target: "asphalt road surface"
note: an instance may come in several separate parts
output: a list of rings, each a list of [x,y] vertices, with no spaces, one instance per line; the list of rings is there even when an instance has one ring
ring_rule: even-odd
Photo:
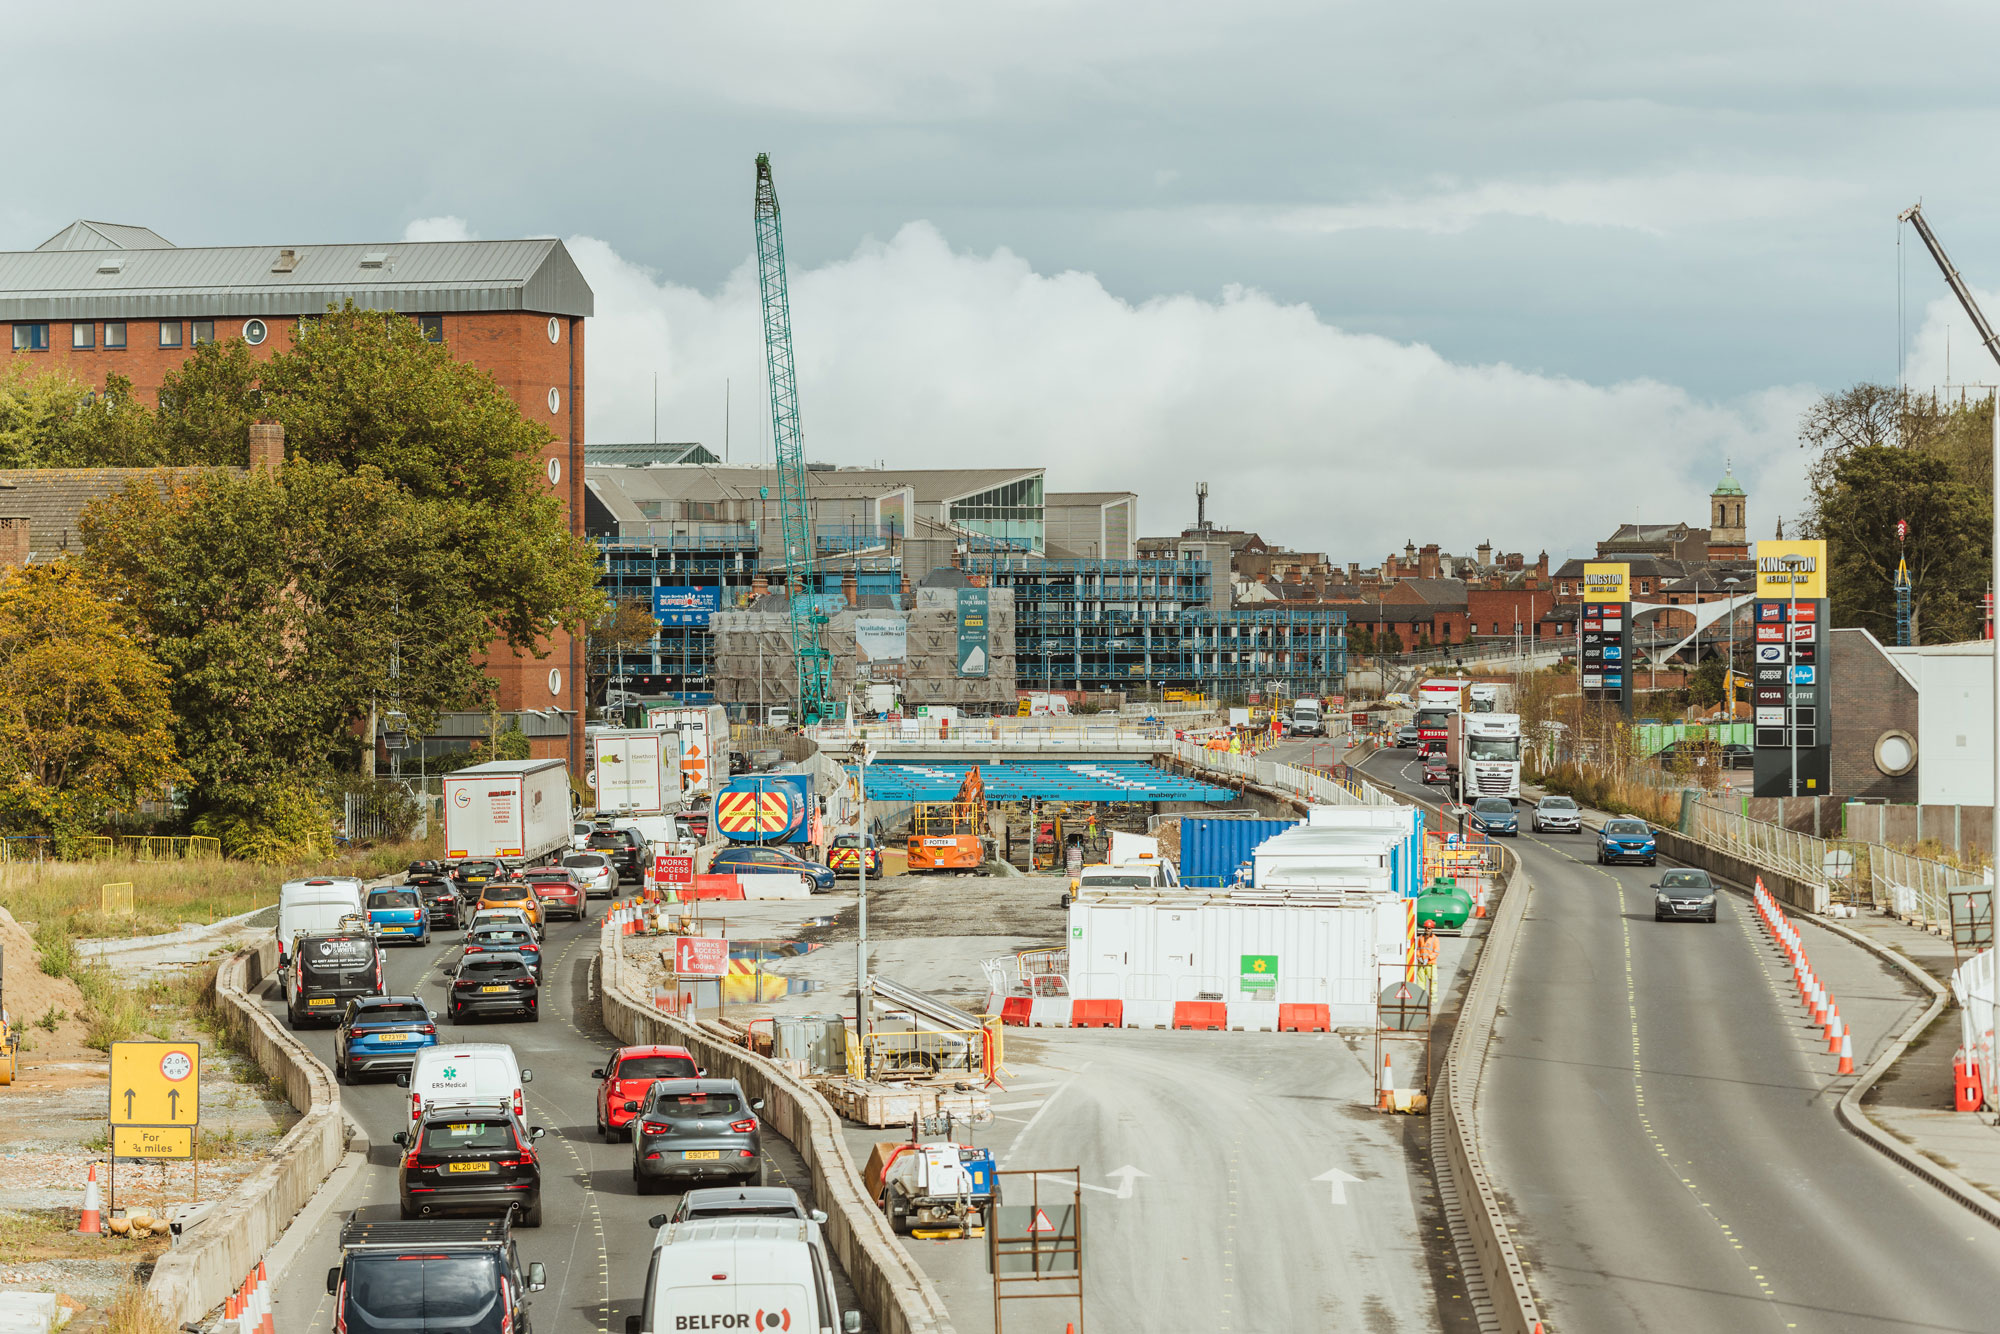
[[[1990,1331],[2000,1327],[2000,1233],[1839,1126],[1833,1108],[1848,1086],[1793,998],[1786,974],[1741,895],[1721,896],[1718,924],[1652,921],[1654,867],[1597,867],[1593,832],[1577,836],[1522,834],[1517,847],[1536,886],[1506,987],[1481,1096],[1481,1135],[1488,1165],[1519,1229],[1516,1237],[1551,1329],[1579,1331]],[[1863,950],[1809,925],[1810,952],[1857,1030],[1859,1067],[1917,1013],[1913,989]],[[1386,752],[1366,764],[1372,777],[1420,792],[1412,751]]]
[[[549,1132],[538,1146],[543,1166],[544,1226],[516,1232],[523,1261],[544,1263],[549,1286],[533,1298],[531,1317],[536,1334],[623,1333],[625,1315],[637,1313],[653,1232],[645,1220],[677,1207],[677,1194],[636,1195],[629,1144],[606,1144],[596,1132],[592,1071],[618,1042],[602,1029],[591,986],[602,902],[586,924],[553,923],[543,947],[546,960],[540,1023],[495,1020],[440,1024],[441,1039],[509,1043],[534,1077],[526,1088],[529,1123]],[[366,1167],[349,1179],[338,1173],[328,1188],[340,1191],[338,1206],[313,1230],[284,1274],[275,1277],[275,1325],[290,1334],[333,1329],[333,1309],[324,1287],[326,1270],[337,1263],[339,1225],[353,1212],[366,1219],[397,1219],[399,1151],[389,1137],[405,1127],[405,1092],[388,1079],[341,1088],[344,1110],[372,1143]],[[446,982],[457,957],[459,934],[441,933],[430,947],[390,946],[385,977],[391,994],[417,994],[442,1017]],[[771,1164],[770,1184],[793,1186],[812,1203],[810,1178],[789,1144],[768,1130],[763,1141]],[[299,1035],[331,1069],[334,1049],[332,1029],[306,1029]],[[857,1305],[844,1273],[835,1273],[844,1309]],[[282,1000],[270,1006],[283,1023]]]

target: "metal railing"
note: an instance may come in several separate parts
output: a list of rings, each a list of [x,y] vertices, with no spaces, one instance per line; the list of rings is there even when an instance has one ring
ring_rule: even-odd
[[[203,836],[116,836],[116,848],[119,853],[136,860],[146,861],[200,859],[222,859],[222,849],[218,838]]]

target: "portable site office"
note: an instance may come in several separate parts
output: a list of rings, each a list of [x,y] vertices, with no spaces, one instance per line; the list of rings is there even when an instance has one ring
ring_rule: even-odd
[[[1311,899],[1264,891],[1143,890],[1079,894],[1069,907],[1069,993],[1075,999],[1121,999],[1127,1026],[1168,1027],[1176,1001],[1229,1002],[1232,1026],[1276,1028],[1279,1004],[1325,1004],[1336,1026],[1365,1026],[1373,1022],[1378,964],[1403,962],[1410,947],[1413,900],[1382,892],[1366,875],[1326,877],[1310,887]]]

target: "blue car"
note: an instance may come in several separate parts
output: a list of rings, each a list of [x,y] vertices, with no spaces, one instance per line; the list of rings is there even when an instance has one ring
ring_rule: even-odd
[[[772,846],[742,845],[722,849],[715,854],[710,864],[710,873],[722,875],[775,874],[807,875],[811,878],[813,893],[831,891],[835,884],[835,872],[828,867]]]
[[[433,1017],[418,997],[378,995],[351,1000],[339,1024],[335,1040],[335,1072],[338,1080],[351,1083],[363,1075],[404,1072],[413,1068],[417,1052],[438,1042]]]
[[[1518,818],[1513,803],[1505,797],[1481,797],[1471,807],[1470,820],[1472,827],[1493,836],[1518,836]]]
[[[1657,864],[1656,841],[1649,826],[1641,820],[1628,818],[1606,820],[1599,833],[1597,859],[1599,864],[1612,864],[1622,861],[1635,861],[1650,866]]]
[[[365,904],[370,930],[381,941],[401,940],[423,945],[430,942],[429,918],[422,902],[419,886],[406,885],[380,887],[369,891]]]

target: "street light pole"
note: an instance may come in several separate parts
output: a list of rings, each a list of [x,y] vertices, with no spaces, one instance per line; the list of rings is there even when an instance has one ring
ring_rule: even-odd
[[[869,839],[868,805],[866,791],[866,772],[874,753],[864,747],[858,777],[860,805],[859,818],[858,883],[859,889],[856,1008],[856,1037],[861,1051],[863,1076],[868,1077],[871,1073],[872,1058],[867,1045],[868,1015],[867,878],[866,868]]]

